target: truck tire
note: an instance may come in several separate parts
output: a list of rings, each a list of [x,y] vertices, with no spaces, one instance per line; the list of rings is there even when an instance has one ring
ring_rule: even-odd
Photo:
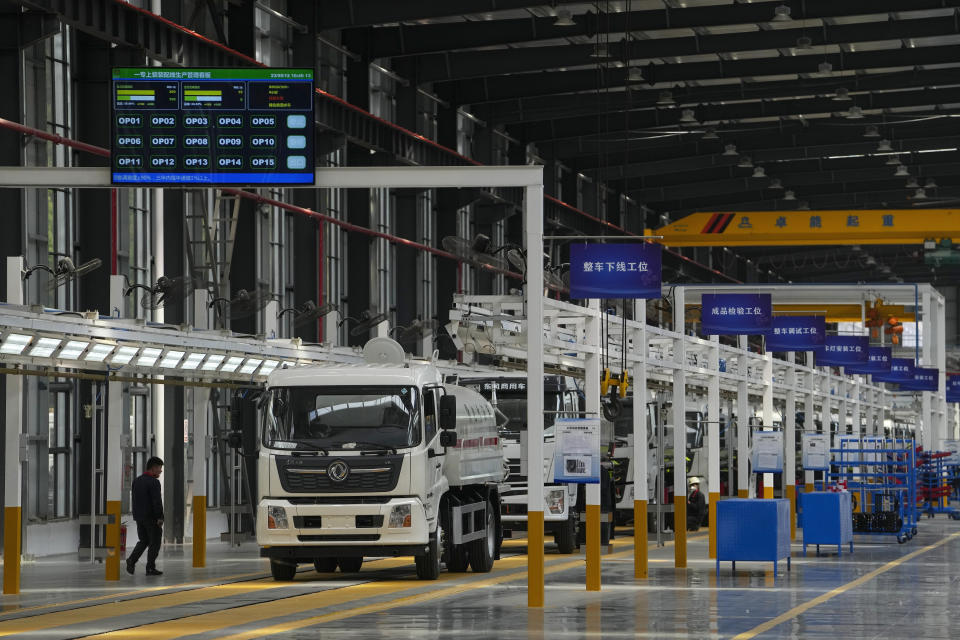
[[[438,532],[430,537],[428,544],[428,550],[426,554],[415,556],[416,573],[418,578],[424,580],[435,580],[439,577],[441,554],[438,540],[439,528]]]
[[[285,560],[270,559],[270,563],[271,575],[275,581],[292,581],[296,575],[297,567],[296,562]]]
[[[474,572],[488,572],[492,570],[496,553],[496,543],[497,539],[496,520],[492,504],[487,500],[485,511],[485,536],[470,543],[469,557],[470,565]]]
[[[328,557],[314,558],[314,566],[317,573],[334,573],[337,567],[337,562],[336,558]]]
[[[363,556],[354,556],[350,557],[342,557],[337,560],[337,564],[338,564],[342,573],[355,573],[359,572],[362,566],[363,560]]]
[[[574,552],[577,547],[577,520],[575,514],[571,512],[568,517],[568,519],[561,524],[554,537],[560,554],[570,554]]]

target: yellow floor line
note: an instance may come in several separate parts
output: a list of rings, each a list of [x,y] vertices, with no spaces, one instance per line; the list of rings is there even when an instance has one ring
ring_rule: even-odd
[[[835,588],[764,623],[747,631],[734,636],[733,640],[748,640],[798,616],[812,608],[863,584],[884,573],[916,557],[932,550],[960,537],[960,532],[951,535],[935,543],[919,549],[886,564],[850,582]]]
[[[265,578],[260,580],[222,584],[201,588],[96,605],[78,609],[70,609],[51,613],[0,621],[0,637],[14,634],[31,632],[70,624],[87,623],[106,618],[134,615],[153,610],[179,606],[263,590],[288,587],[296,583],[284,582],[275,582],[271,579]],[[410,559],[390,559],[378,564],[378,568],[387,569],[408,564]],[[365,579],[361,573],[358,579]],[[307,575],[317,575],[311,572]]]

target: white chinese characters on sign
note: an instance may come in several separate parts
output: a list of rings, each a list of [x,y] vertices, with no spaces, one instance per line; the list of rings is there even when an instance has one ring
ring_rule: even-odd
[[[648,272],[648,263],[643,261],[637,262],[618,261],[616,262],[583,262],[583,272],[598,273],[631,272]]]

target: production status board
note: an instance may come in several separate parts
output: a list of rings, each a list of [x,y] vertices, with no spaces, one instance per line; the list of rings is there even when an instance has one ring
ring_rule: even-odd
[[[313,69],[169,68],[114,68],[112,70],[112,184],[195,185],[260,185],[315,184]]]

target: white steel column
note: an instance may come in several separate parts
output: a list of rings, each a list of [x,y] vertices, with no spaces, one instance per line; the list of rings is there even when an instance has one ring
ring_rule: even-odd
[[[853,391],[852,421],[853,429],[853,434],[861,439],[864,435],[861,423],[861,377],[858,375],[854,375],[851,384]]]
[[[743,498],[752,497],[752,484],[750,480],[749,459],[750,461],[749,440],[750,427],[749,420],[749,403],[747,378],[748,358],[746,352],[738,355],[738,376],[742,379],[738,380],[737,395],[737,475],[738,497]],[[738,336],[738,347],[745,352],[748,348],[747,336]]]
[[[763,357],[763,383],[762,406],[762,417],[764,430],[772,429],[774,412],[773,401],[773,375],[774,375],[772,354],[768,352]],[[771,499],[774,498],[774,475],[766,472],[763,476],[763,498]]]
[[[107,385],[107,427],[105,459],[104,463],[106,486],[106,514],[107,518],[105,542],[107,549],[105,564],[105,579],[111,581],[120,579],[120,528],[123,455],[122,450],[122,434],[124,426],[123,405],[123,383],[111,381]],[[123,276],[112,275],[109,282],[110,288],[110,307],[122,318],[125,300],[123,295],[125,280]]]
[[[20,441],[23,422],[23,407],[24,385],[23,376],[7,374],[5,380],[4,521],[3,594],[18,594],[20,590],[21,526],[22,513],[21,508],[22,490],[21,483],[21,450]],[[6,300],[8,304],[22,305],[24,301],[22,275],[24,267],[23,256],[7,257],[6,288]]]
[[[720,394],[719,335],[710,336],[710,344],[708,364],[709,376],[707,386],[707,434],[708,472],[706,485],[708,495],[709,530],[708,557],[716,558],[716,521],[717,505],[719,501],[721,480],[720,469]]]
[[[924,367],[937,367],[937,360],[934,356],[934,343],[935,315],[932,308],[932,298],[929,288],[924,288],[921,298],[923,314],[921,318],[922,324],[922,335],[921,358]],[[921,415],[922,427],[921,443],[926,451],[934,451],[937,445],[935,422],[935,404],[934,393],[924,391],[920,392],[922,411]],[[942,343],[939,348],[943,348]]]
[[[596,350],[585,354],[585,409],[587,417],[596,418],[601,417],[600,386],[601,369],[600,354],[602,349],[601,342],[601,328],[602,318],[599,298],[591,298],[587,305],[591,312],[586,321],[586,344]],[[586,484],[586,590],[591,591],[599,591],[601,587],[601,483]],[[606,472],[601,468],[601,475]]]
[[[816,388],[816,369],[813,365],[813,351],[807,351],[806,360],[808,367],[804,374],[807,392],[804,401],[804,431],[812,433],[816,431],[814,420],[814,404]],[[805,492],[812,492],[814,489],[815,480],[813,471],[804,470],[804,482]]]
[[[784,490],[784,497],[790,501],[791,521],[791,539],[795,538],[796,526],[796,487],[795,489],[797,460],[796,433],[796,404],[797,368],[794,352],[787,352],[788,367],[786,373],[785,413],[783,422],[785,447],[783,484]]]
[[[674,512],[675,568],[683,568],[687,567],[686,526],[686,395],[685,382],[686,378],[685,321],[685,293],[683,287],[676,287],[674,291],[673,312],[673,327],[678,336],[674,343],[674,358],[676,367],[674,371],[672,411],[674,460],[673,482],[674,492]]]
[[[528,480],[528,607],[540,607],[544,606],[544,548],[543,493],[544,481],[543,422],[544,396],[543,345],[544,341],[543,330],[544,309],[543,292],[543,260],[531,259],[527,265],[527,281],[524,287],[527,321],[527,407],[528,437],[527,458]],[[540,256],[543,250],[543,186],[526,186],[524,190],[523,216],[525,248],[528,256]]]
[[[633,317],[640,326],[632,331],[632,351],[635,358],[632,373],[633,412],[632,419],[633,441],[634,527],[634,558],[635,578],[648,578],[648,529],[647,525],[649,492],[648,481],[648,445],[646,401],[647,378],[646,363],[648,352],[646,332],[646,300],[635,300],[633,304],[634,312]]]

